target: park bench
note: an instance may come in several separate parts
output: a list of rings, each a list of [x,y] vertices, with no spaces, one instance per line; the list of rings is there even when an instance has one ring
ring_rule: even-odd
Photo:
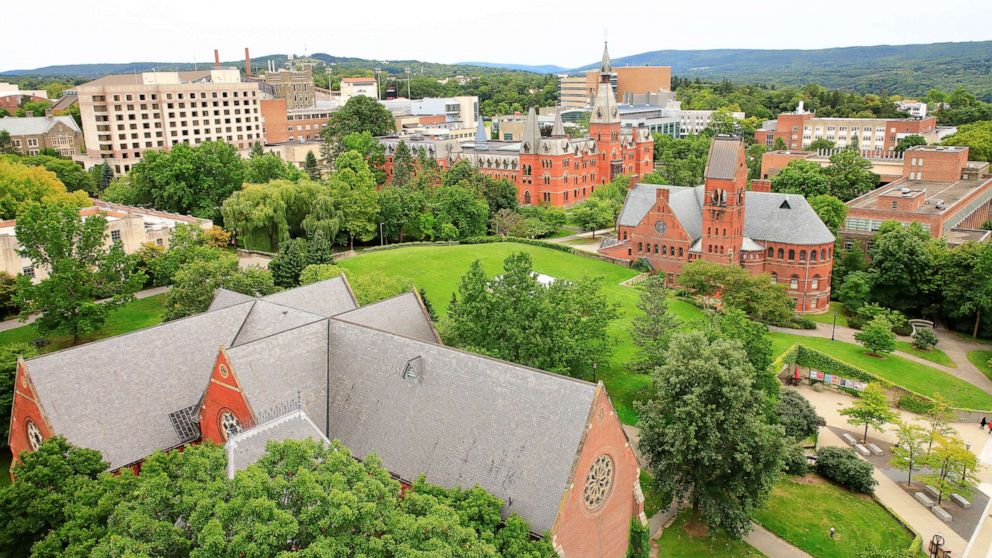
[[[935,505],[934,501],[930,499],[927,495],[922,492],[917,492],[914,494],[914,498],[927,508],[931,508]]]
[[[855,449],[862,455],[866,457],[871,455],[871,453],[869,449],[863,445],[861,444],[856,444]]]
[[[935,488],[929,485],[925,485],[925,490],[931,497],[935,498],[939,498],[940,496],[940,492]]]
[[[951,500],[957,504],[964,509],[971,509],[971,502],[960,495],[952,492],[951,496]]]
[[[952,516],[947,512],[938,506],[934,506],[930,508],[933,514],[946,523],[952,523]]]
[[[848,444],[853,446],[857,444],[857,442],[853,436],[846,432],[845,432],[841,434],[841,436]]]
[[[877,456],[883,455],[883,450],[876,445],[872,443],[867,443],[867,447],[871,452],[872,453]]]

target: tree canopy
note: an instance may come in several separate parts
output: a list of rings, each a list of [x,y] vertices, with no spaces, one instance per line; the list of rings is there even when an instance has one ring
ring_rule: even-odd
[[[56,173],[41,167],[23,164],[12,158],[0,157],[0,219],[15,219],[18,213],[34,202],[49,204],[59,202],[66,202],[80,208],[90,206],[90,200],[85,191],[67,192],[66,186],[60,181]]]

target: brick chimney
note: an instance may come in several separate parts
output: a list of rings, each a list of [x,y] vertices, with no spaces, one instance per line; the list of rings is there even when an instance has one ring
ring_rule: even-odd
[[[670,190],[667,188],[663,188],[659,187],[656,191],[656,201],[664,200],[665,203],[668,204],[670,200]]]
[[[251,60],[249,53],[249,49],[247,46],[245,49],[245,72],[247,76],[252,76]]]
[[[771,192],[771,184],[770,180],[766,179],[752,179],[750,183],[750,191],[755,192]]]
[[[219,50],[215,48],[214,52],[215,60],[215,69],[220,69],[221,66],[220,61],[219,54]]]

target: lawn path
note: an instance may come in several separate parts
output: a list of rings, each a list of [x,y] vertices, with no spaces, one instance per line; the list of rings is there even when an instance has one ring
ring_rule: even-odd
[[[769,558],[813,558],[811,555],[785,541],[758,524],[753,524],[753,529],[743,538],[746,542],[758,550]]]

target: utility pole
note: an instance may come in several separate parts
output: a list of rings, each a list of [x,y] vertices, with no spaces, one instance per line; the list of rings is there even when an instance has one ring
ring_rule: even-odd
[[[382,70],[380,66],[376,66],[374,70],[375,75],[376,87],[376,96],[377,100],[381,100],[380,91],[380,74]]]
[[[410,67],[405,67],[404,71],[407,77],[408,89],[408,99],[412,99],[411,90],[411,77],[412,71]]]

